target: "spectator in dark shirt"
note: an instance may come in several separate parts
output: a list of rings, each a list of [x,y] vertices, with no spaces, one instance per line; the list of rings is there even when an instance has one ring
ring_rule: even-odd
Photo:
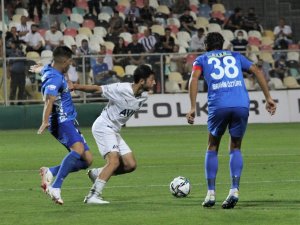
[[[12,26],[10,31],[6,33],[5,39],[6,43],[6,55],[8,56],[10,54],[12,47],[12,45],[13,43],[17,45],[18,46],[20,45],[19,34],[18,36],[17,28],[14,26]]]
[[[249,7],[247,16],[244,17],[242,25],[242,29],[246,30],[247,32],[251,30],[256,30],[261,31],[258,19],[255,13],[255,9],[254,8],[250,8]]]
[[[162,37],[161,40],[163,47],[163,51],[166,52],[173,52],[174,44],[175,46],[175,41],[173,37],[171,35],[171,30],[170,28],[166,28],[165,31],[165,36]]]
[[[224,25],[224,29],[228,29],[234,32],[236,30],[241,28],[242,26],[243,17],[242,10],[241,8],[235,8],[234,13],[235,14],[232,14]]]
[[[113,54],[115,55],[118,54],[127,54],[128,51],[126,45],[125,47],[125,42],[123,38],[121,37],[119,37],[118,42],[115,46],[113,50]],[[114,66],[115,65],[119,65],[125,68],[125,67],[128,63],[128,57],[120,56],[122,57],[114,56],[113,59]]]
[[[189,8],[186,8],[183,15],[179,17],[179,20],[181,24],[180,29],[182,31],[186,31],[190,33],[190,34],[195,30],[194,26],[194,22],[195,22],[193,18],[190,14],[190,12]]]
[[[137,34],[133,34],[132,37],[132,42],[127,46],[128,52],[128,54],[138,54],[140,55],[133,56],[129,56],[130,65],[131,64],[138,65],[143,63],[144,61],[144,56],[141,54],[145,52],[145,50],[142,44],[138,42],[138,36]]]
[[[155,9],[153,7],[149,6],[149,0],[144,0],[144,7],[140,9],[140,15],[142,22],[143,20],[145,24],[150,27],[153,23],[153,19],[155,14]]]
[[[243,33],[244,32],[240,30],[240,31],[237,32],[237,34],[236,38],[231,41],[231,43],[233,47],[233,51],[242,52],[242,54],[246,54],[245,53],[247,49],[248,42],[245,38]]]
[[[189,8],[190,3],[189,0],[175,0],[175,3],[173,4],[172,11],[174,14],[183,14],[185,10]]]

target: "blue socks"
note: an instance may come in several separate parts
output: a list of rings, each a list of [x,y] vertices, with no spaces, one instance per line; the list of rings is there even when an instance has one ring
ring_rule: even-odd
[[[242,155],[240,149],[230,150],[230,163],[229,161],[230,167],[230,173],[232,180],[232,182],[231,189],[236,188],[238,189],[239,187],[240,177],[242,172],[243,166],[243,160]]]
[[[78,159],[75,165],[70,172],[74,172],[78,171],[82,169],[87,169],[88,167],[88,166],[87,162],[81,159],[79,161]],[[49,169],[53,176],[56,176],[59,170],[61,165],[57,165],[59,166],[50,167]]]
[[[61,188],[64,178],[74,169],[72,168],[76,168],[77,161],[81,161],[79,160],[81,156],[77,152],[73,151],[72,151],[67,155],[66,155],[61,164],[59,169],[55,180],[53,184],[52,185],[53,188]]]
[[[215,190],[215,182],[218,169],[218,155],[217,151],[215,151],[207,150],[205,160],[205,171],[207,182],[208,190]]]

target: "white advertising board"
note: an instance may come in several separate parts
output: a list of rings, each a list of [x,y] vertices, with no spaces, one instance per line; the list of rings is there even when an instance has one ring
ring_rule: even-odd
[[[182,93],[178,94],[161,94],[150,95],[148,100],[140,110],[127,122],[126,126],[150,126],[173,125],[187,125],[185,116],[189,109],[190,103],[188,93]],[[277,101],[277,113],[271,117],[265,109],[265,100],[262,92],[249,92],[250,100],[250,104],[249,123],[268,123],[291,122],[300,122],[300,90],[290,90],[286,91],[272,91],[271,94],[273,98]],[[195,120],[195,124],[206,124],[207,118],[207,97],[206,93],[198,93],[197,100],[197,115]]]

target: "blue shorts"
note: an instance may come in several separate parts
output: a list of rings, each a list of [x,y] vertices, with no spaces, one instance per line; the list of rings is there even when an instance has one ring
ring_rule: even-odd
[[[208,129],[210,133],[214,136],[218,137],[223,135],[225,132],[227,127],[228,127],[230,135],[233,137],[243,137],[244,134],[246,130],[248,121],[249,113],[249,109],[244,107],[232,107],[230,108],[225,108],[217,109],[212,112],[209,113],[208,118]]]
[[[77,125],[76,121],[65,121],[67,122],[59,123],[54,123],[50,124],[49,130],[52,135],[62,144],[70,151],[72,149],[70,149],[73,144],[77,142],[79,142],[83,143],[85,152],[86,151],[90,149],[89,148],[83,136],[80,131],[77,127]]]

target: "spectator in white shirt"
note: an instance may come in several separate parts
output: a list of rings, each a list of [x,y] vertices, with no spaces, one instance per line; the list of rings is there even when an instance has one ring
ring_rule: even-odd
[[[45,40],[46,44],[45,48],[48,50],[52,50],[58,46],[63,45],[63,36],[62,32],[57,29],[57,24],[55,23],[51,25],[50,30],[47,30],[45,34]]]
[[[31,32],[27,33],[25,37],[25,42],[27,46],[26,48],[26,52],[33,51],[39,52],[40,54],[43,49],[43,39],[41,35],[37,32],[38,28],[39,27],[35,24],[32,24],[31,27]]]
[[[17,24],[17,30],[19,38],[20,41],[25,43],[25,38],[26,34],[30,32],[31,30],[31,28],[29,24],[27,24],[27,17],[25,16],[21,16],[21,22],[18,26]]]
[[[273,33],[274,31],[275,39],[275,45],[278,45],[281,41],[285,41],[287,44],[291,44],[292,42],[292,31],[290,26],[285,24],[287,23],[286,22],[284,18],[280,18],[279,23],[279,25],[275,27]]]
[[[191,44],[190,50],[193,52],[198,52],[205,51],[205,42],[204,44],[205,36],[205,32],[203,28],[199,28],[197,31],[197,33],[192,36],[190,44]]]

